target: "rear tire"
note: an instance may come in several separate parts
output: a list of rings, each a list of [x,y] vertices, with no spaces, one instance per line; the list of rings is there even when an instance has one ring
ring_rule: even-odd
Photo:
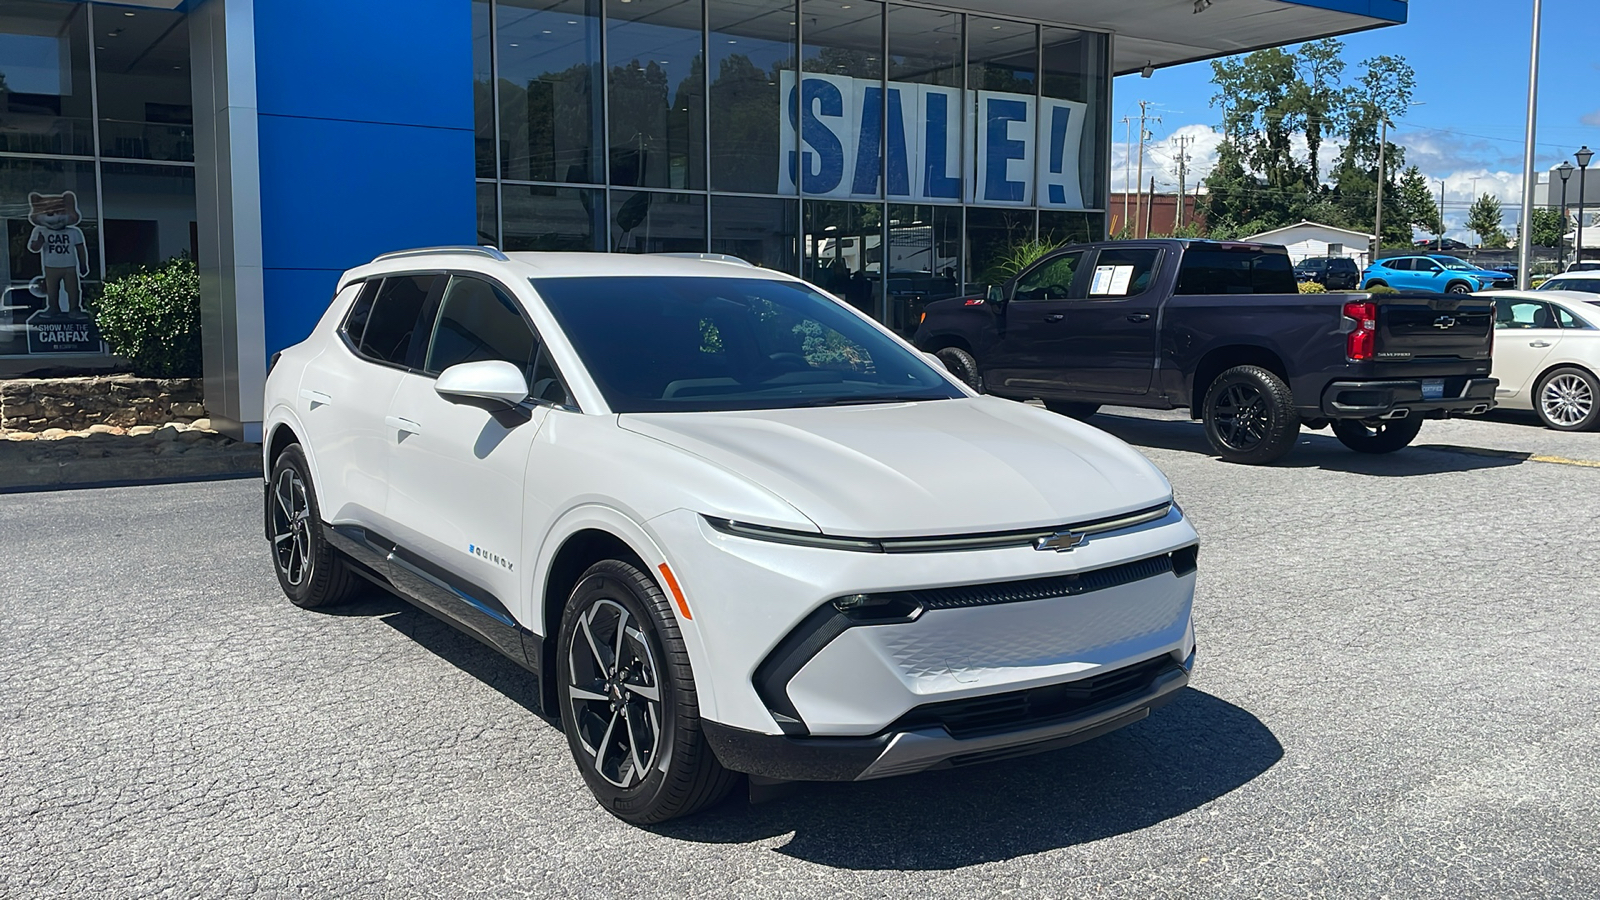
[[[274,566],[281,588],[290,601],[301,608],[312,609],[330,607],[347,601],[363,587],[364,583],[351,569],[344,557],[324,539],[324,525],[306,459],[299,444],[293,444],[283,450],[274,464],[267,494],[265,513],[269,539],[272,543]]]
[[[1375,287],[1387,287],[1388,285],[1382,279],[1374,279],[1367,281],[1363,287],[1363,290],[1370,290]]]
[[[948,347],[937,351],[936,355],[945,365],[948,370],[964,383],[976,391],[982,391],[981,380],[977,361],[971,353],[959,347]]]
[[[1044,405],[1050,411],[1082,421],[1086,421],[1098,411],[1100,404],[1076,402],[1044,400]]]
[[[636,567],[620,560],[606,560],[589,567],[572,592],[559,631],[556,686],[562,723],[575,762],[594,796],[609,813],[634,824],[652,824],[693,813],[724,799],[740,777],[721,766],[704,739],[690,661],[671,606],[655,582]]]
[[[1353,451],[1372,454],[1390,453],[1408,446],[1420,431],[1422,420],[1419,416],[1393,420],[1379,420],[1371,425],[1362,420],[1352,419],[1339,419],[1332,422],[1334,434],[1340,442]]]
[[[1259,366],[1245,365],[1225,370],[1212,383],[1207,392],[1202,411],[1206,435],[1214,451],[1227,461],[1244,464],[1264,464],[1276,461],[1292,449],[1299,433],[1299,417],[1294,408],[1292,392],[1276,374]]]
[[[1571,366],[1564,366],[1552,370],[1540,380],[1535,390],[1535,411],[1546,426],[1555,430],[1568,432],[1591,431],[1600,426],[1600,383],[1593,374],[1583,369]]]

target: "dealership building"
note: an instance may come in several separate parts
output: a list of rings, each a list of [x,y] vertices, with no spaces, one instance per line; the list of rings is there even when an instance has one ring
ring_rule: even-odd
[[[206,401],[219,428],[259,440],[262,384],[270,354],[305,337],[330,300],[340,272],[388,250],[429,245],[490,244],[509,250],[724,253],[804,276],[901,331],[913,329],[921,303],[999,278],[1029,242],[1103,238],[1108,228],[1112,76],[1404,22],[1404,0],[1005,0],[897,3],[871,0],[243,0],[0,0],[0,261],[8,274],[0,314],[0,375],[101,366],[108,360],[77,305],[121,274],[186,252],[200,263]]]

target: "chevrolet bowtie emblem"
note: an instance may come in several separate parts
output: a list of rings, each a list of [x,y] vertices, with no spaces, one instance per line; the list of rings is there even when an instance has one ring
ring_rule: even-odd
[[[1442,330],[1450,328],[1457,324],[1457,318],[1447,315],[1439,317],[1433,324],[1433,326]]]
[[[1062,552],[1070,550],[1082,544],[1086,539],[1085,535],[1070,531],[1062,531],[1046,537],[1041,537],[1034,542],[1034,548],[1041,551],[1048,550],[1053,550],[1057,552]]]

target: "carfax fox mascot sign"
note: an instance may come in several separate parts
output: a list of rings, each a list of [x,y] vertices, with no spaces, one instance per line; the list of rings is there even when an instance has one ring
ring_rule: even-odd
[[[33,226],[27,245],[28,251],[40,254],[43,274],[30,287],[30,292],[44,300],[43,308],[27,318],[29,353],[100,352],[102,348],[99,335],[90,315],[83,307],[83,279],[89,275],[89,256],[85,236],[78,226],[82,219],[75,192],[67,191],[52,195],[35,192],[29,194],[29,221]]]
[[[78,224],[82,221],[75,192],[67,191],[56,195],[47,195],[36,192],[29,194],[30,215],[29,220],[34,227],[27,245],[29,251],[40,253],[44,276],[44,317],[49,318],[82,311],[82,278],[87,277],[89,260],[85,238]]]

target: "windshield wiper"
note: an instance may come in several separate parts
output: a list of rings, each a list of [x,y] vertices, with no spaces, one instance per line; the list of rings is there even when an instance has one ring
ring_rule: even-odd
[[[843,396],[820,398],[803,401],[796,405],[806,407],[914,402],[931,400],[948,399],[937,395],[871,395]]]

